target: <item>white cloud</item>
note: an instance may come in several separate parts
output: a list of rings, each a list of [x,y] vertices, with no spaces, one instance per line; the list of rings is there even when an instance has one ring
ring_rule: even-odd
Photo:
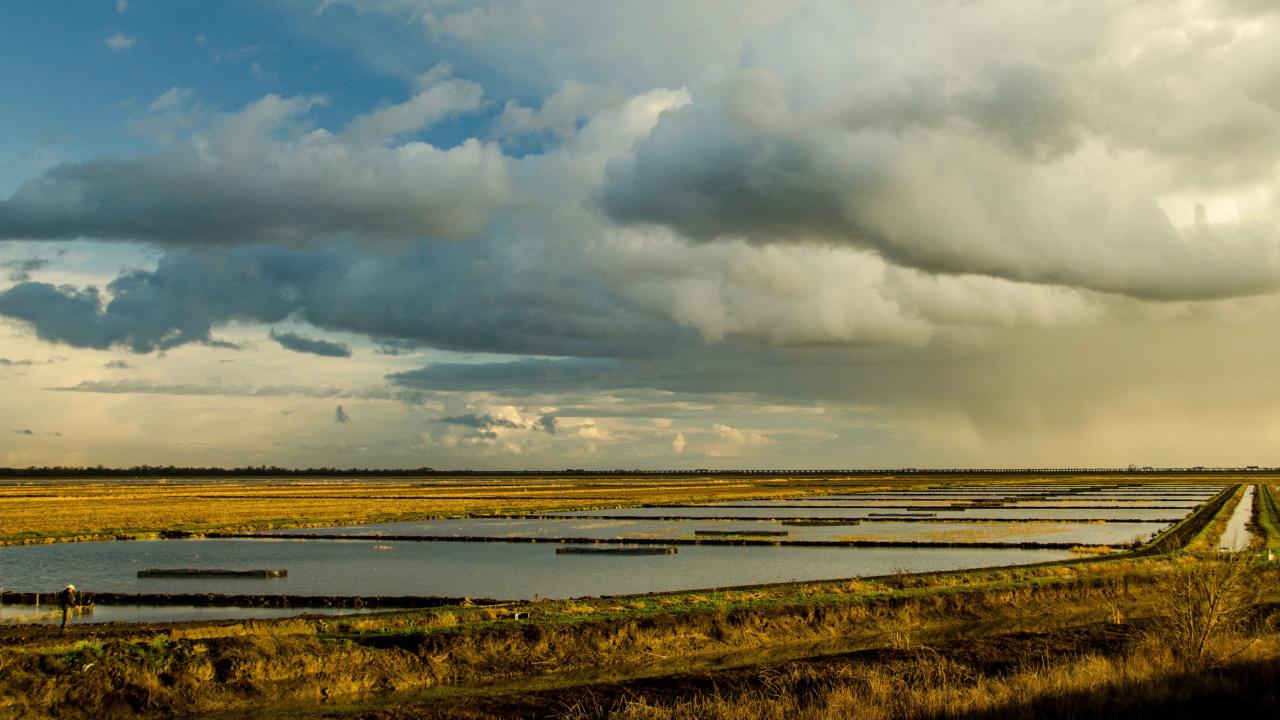
[[[355,119],[344,129],[343,138],[358,142],[385,142],[398,136],[422,130],[451,115],[480,109],[483,93],[482,89],[477,83],[451,79],[449,67],[441,65],[420,76],[417,81],[417,92],[405,102],[384,107]]]
[[[754,431],[736,428],[722,423],[716,423],[712,425],[710,434],[702,450],[704,456],[717,458],[741,456],[756,448],[771,444],[775,442],[765,435]]]
[[[347,128],[354,137],[311,126],[305,119],[310,110],[327,102],[320,96],[281,97],[270,93],[235,113],[216,115],[186,141],[154,155],[124,160],[104,159],[60,166],[55,178],[27,180],[7,201],[0,201],[0,237],[46,237],[85,236],[173,243],[311,242],[321,237],[348,234],[397,242],[422,238],[463,238],[485,229],[495,212],[513,202],[506,160],[498,146],[471,138],[445,150],[417,140],[385,144],[366,141],[381,132],[401,132],[430,119],[419,107],[401,116],[389,108],[354,119]],[[181,91],[169,90],[157,100],[159,112],[186,122],[199,115],[172,112],[189,98]]]
[[[118,32],[105,40],[106,46],[114,51],[125,51],[133,48],[137,42],[137,38]]]
[[[758,243],[836,243],[872,250],[891,264],[935,274],[978,274],[1045,285],[1062,285],[1157,299],[1210,298],[1272,292],[1280,287],[1280,212],[1263,200],[1279,189],[1280,99],[1258,72],[1279,62],[1280,15],[1238,16],[1229,5],[1189,0],[1170,4],[1010,2],[856,4],[820,1],[753,38],[733,64],[703,75],[691,87],[691,104],[666,114],[632,157],[611,165],[604,206],[620,222],[665,224],[694,241],[745,239]],[[1234,211],[1204,222],[1171,217],[1164,208],[1171,200],[1206,194]]]
[[[272,404],[273,419],[305,403],[316,447],[337,447],[326,432],[363,433],[404,426],[411,460],[466,465],[471,457],[564,467],[576,460],[663,465],[672,459],[789,457],[794,464],[927,458],[1058,457],[1092,447],[1115,459],[1134,430],[1098,415],[1116,397],[1130,404],[1118,417],[1161,416],[1161,432],[1133,442],[1157,455],[1189,454],[1200,410],[1233,429],[1224,446],[1249,446],[1247,423],[1224,420],[1233,406],[1268,434],[1255,448],[1273,447],[1278,425],[1268,405],[1280,263],[1280,91],[1280,13],[1254,0],[1065,3],[1047,0],[639,3],[353,0],[362,12],[317,14],[368,29],[379,12],[410,19],[431,39],[407,50],[404,97],[344,117],[323,95],[270,95],[221,114],[180,85],[159,96],[129,124],[158,145],[147,155],[41,164],[0,207],[0,237],[138,240],[161,248],[123,273],[70,274],[59,261],[0,291],[1,331],[84,348],[203,352],[229,328],[296,321],[349,343],[364,375],[303,388],[259,376],[266,348],[245,346],[229,378],[156,376],[169,356],[146,357],[148,378],[98,381],[103,357],[42,385],[21,402],[38,410],[40,395],[101,408],[152,407],[151,430],[164,402]],[[408,365],[367,351],[375,341],[401,341],[421,350],[425,369]],[[355,390],[390,380],[423,404],[369,403]],[[264,44],[218,54],[269,80]],[[357,423],[335,427],[334,403],[360,401]],[[502,357],[434,362],[440,348]],[[440,123],[466,115],[438,146],[424,141]],[[1154,373],[1167,356],[1198,358]],[[1189,351],[1193,339],[1231,361]],[[1226,384],[1228,400],[1198,396]]]
[[[175,86],[169,89],[156,98],[149,106],[149,110],[153,112],[176,109],[188,104],[192,99],[194,95],[193,91],[189,88],[183,88]]]

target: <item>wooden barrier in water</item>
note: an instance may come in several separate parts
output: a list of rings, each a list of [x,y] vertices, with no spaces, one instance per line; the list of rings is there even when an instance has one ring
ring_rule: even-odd
[[[786,526],[848,526],[861,524],[862,520],[860,519],[838,518],[834,519],[816,518],[807,519],[799,518],[781,520],[779,524]]]
[[[568,555],[579,554],[638,555],[672,555],[677,554],[678,548],[669,546],[618,547],[606,547],[565,546],[556,548],[556,555],[564,554]]]
[[[153,568],[137,570],[137,577],[143,578],[279,578],[288,576],[287,569],[261,569],[241,570],[196,568],[164,569]]]
[[[785,537],[790,535],[790,531],[774,531],[752,530],[731,531],[697,530],[693,533],[695,537]]]

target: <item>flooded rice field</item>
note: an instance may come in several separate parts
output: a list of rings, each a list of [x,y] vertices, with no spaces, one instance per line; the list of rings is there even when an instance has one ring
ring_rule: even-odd
[[[689,540],[709,537],[754,538],[779,543],[874,541],[897,542],[932,541],[942,542],[1065,543],[1091,545],[1123,545],[1147,540],[1171,525],[1167,522],[1066,522],[1008,523],[1000,521],[961,523],[891,520],[864,522],[859,520],[816,524],[799,524],[782,520],[636,520],[597,518],[511,518],[493,519],[483,518],[358,525],[338,528],[313,528],[273,532],[291,537],[340,534],[346,537],[492,538],[553,540],[563,538],[604,540]]]
[[[1225,488],[1205,485],[1027,485],[955,485],[890,492],[847,493],[695,505],[582,510],[512,517],[485,517],[285,530],[253,536],[0,547],[0,588],[12,592],[50,592],[70,582],[91,593],[439,597],[523,600],[673,591],[1035,563],[1074,557],[1071,546],[1132,546],[1148,542]],[[288,616],[307,610],[284,608],[102,606],[79,622]],[[141,569],[203,569],[227,570],[288,569],[280,578],[199,577],[138,577]],[[33,615],[31,606],[0,606],[0,622],[53,621]],[[662,554],[615,554],[607,549],[641,546]],[[557,554],[576,542],[592,552]]]
[[[1040,520],[1106,521],[1177,522],[1194,508],[1076,508],[1068,507],[1046,508],[991,507],[939,508],[913,505],[901,508],[817,507],[794,504],[763,507],[713,506],[669,506],[595,510],[554,513],[552,517],[579,517],[649,519],[714,518],[771,520],[776,519],[832,519],[873,520],[890,516],[908,516],[938,520],[970,521],[975,520],[996,520],[1013,522]]]
[[[61,587],[70,577],[85,590],[136,593],[228,593],[243,594],[436,596],[511,599],[556,598],[679,590],[1028,563],[1071,557],[1062,550],[897,548],[681,546],[676,554],[660,556],[557,555],[555,543],[407,542],[386,545],[367,541],[206,539],[64,544],[3,548],[6,570],[22,580],[7,585],[5,590],[28,591]],[[286,567],[289,575],[281,578],[138,578],[138,569],[201,566],[235,569]]]

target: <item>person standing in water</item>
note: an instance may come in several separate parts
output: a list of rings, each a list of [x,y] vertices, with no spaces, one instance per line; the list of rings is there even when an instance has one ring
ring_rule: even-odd
[[[65,629],[71,609],[76,606],[76,592],[74,584],[68,584],[64,590],[59,595],[59,604],[61,608],[62,616],[61,629]]]

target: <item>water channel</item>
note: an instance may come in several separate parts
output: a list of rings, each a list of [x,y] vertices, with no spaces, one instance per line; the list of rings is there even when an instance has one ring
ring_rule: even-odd
[[[1246,528],[1251,518],[1256,487],[1252,485],[1247,487],[1228,522],[1219,542],[1219,551],[1236,552],[1247,549],[1253,538],[1253,534]]]

